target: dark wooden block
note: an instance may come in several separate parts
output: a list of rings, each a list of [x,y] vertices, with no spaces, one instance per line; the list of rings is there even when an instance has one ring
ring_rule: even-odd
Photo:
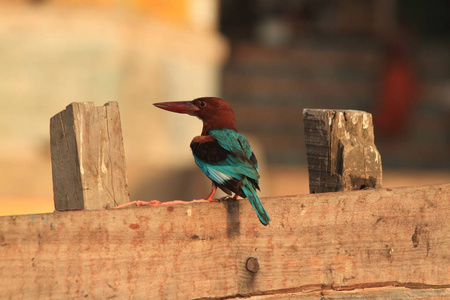
[[[310,192],[314,193],[355,190],[367,188],[380,188],[382,181],[382,170],[381,157],[374,143],[374,134],[371,114],[363,111],[349,110],[304,109],[303,114],[309,176]]]

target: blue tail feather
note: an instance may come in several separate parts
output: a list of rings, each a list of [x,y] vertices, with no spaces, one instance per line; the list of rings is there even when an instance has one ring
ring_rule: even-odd
[[[243,184],[242,189],[247,198],[250,202],[252,205],[260,221],[263,225],[268,225],[270,220],[270,218],[268,214],[264,208],[254,188],[245,184]],[[244,180],[247,181],[247,179]]]

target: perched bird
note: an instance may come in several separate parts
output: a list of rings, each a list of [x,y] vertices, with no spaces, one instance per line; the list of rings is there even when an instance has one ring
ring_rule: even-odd
[[[270,219],[259,198],[256,191],[259,187],[259,177],[257,160],[246,138],[237,131],[234,113],[230,105],[222,99],[213,97],[205,97],[187,101],[168,102],[154,103],[156,107],[173,112],[187,114],[198,117],[203,123],[202,135],[194,137],[190,145],[196,163],[203,172],[214,184],[211,192],[206,200],[215,201],[213,197],[218,187],[229,195],[235,194],[235,199],[239,196],[248,199],[257,213],[259,219],[263,225],[268,225]]]

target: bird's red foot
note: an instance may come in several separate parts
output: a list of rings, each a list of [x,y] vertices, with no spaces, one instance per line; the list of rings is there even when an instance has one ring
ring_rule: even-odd
[[[213,197],[217,189],[218,188],[214,185],[212,190],[208,197],[204,200],[211,202],[219,202],[219,200],[215,199],[213,199]]]
[[[212,202],[220,202],[220,200],[219,199],[207,198],[209,199],[204,199],[205,201]]]
[[[142,201],[138,200],[140,201],[133,201],[123,204],[119,205],[113,208],[116,209],[122,208],[130,206],[135,205],[138,207],[145,206],[161,206],[161,202],[157,200],[149,201],[151,202]]]

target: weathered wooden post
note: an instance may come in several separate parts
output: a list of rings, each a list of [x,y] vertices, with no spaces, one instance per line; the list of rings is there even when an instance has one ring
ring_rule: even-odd
[[[303,115],[310,188],[310,193],[357,190],[367,188],[380,188],[382,181],[382,170],[381,157],[374,143],[374,133],[371,113],[353,110],[308,109],[303,109]]]
[[[97,107],[91,102],[72,103],[64,110],[51,118],[50,123],[51,157],[52,163],[55,210],[100,209],[115,206],[129,201],[129,191],[127,178],[122,133],[119,110],[117,102],[110,102],[102,106]]]

